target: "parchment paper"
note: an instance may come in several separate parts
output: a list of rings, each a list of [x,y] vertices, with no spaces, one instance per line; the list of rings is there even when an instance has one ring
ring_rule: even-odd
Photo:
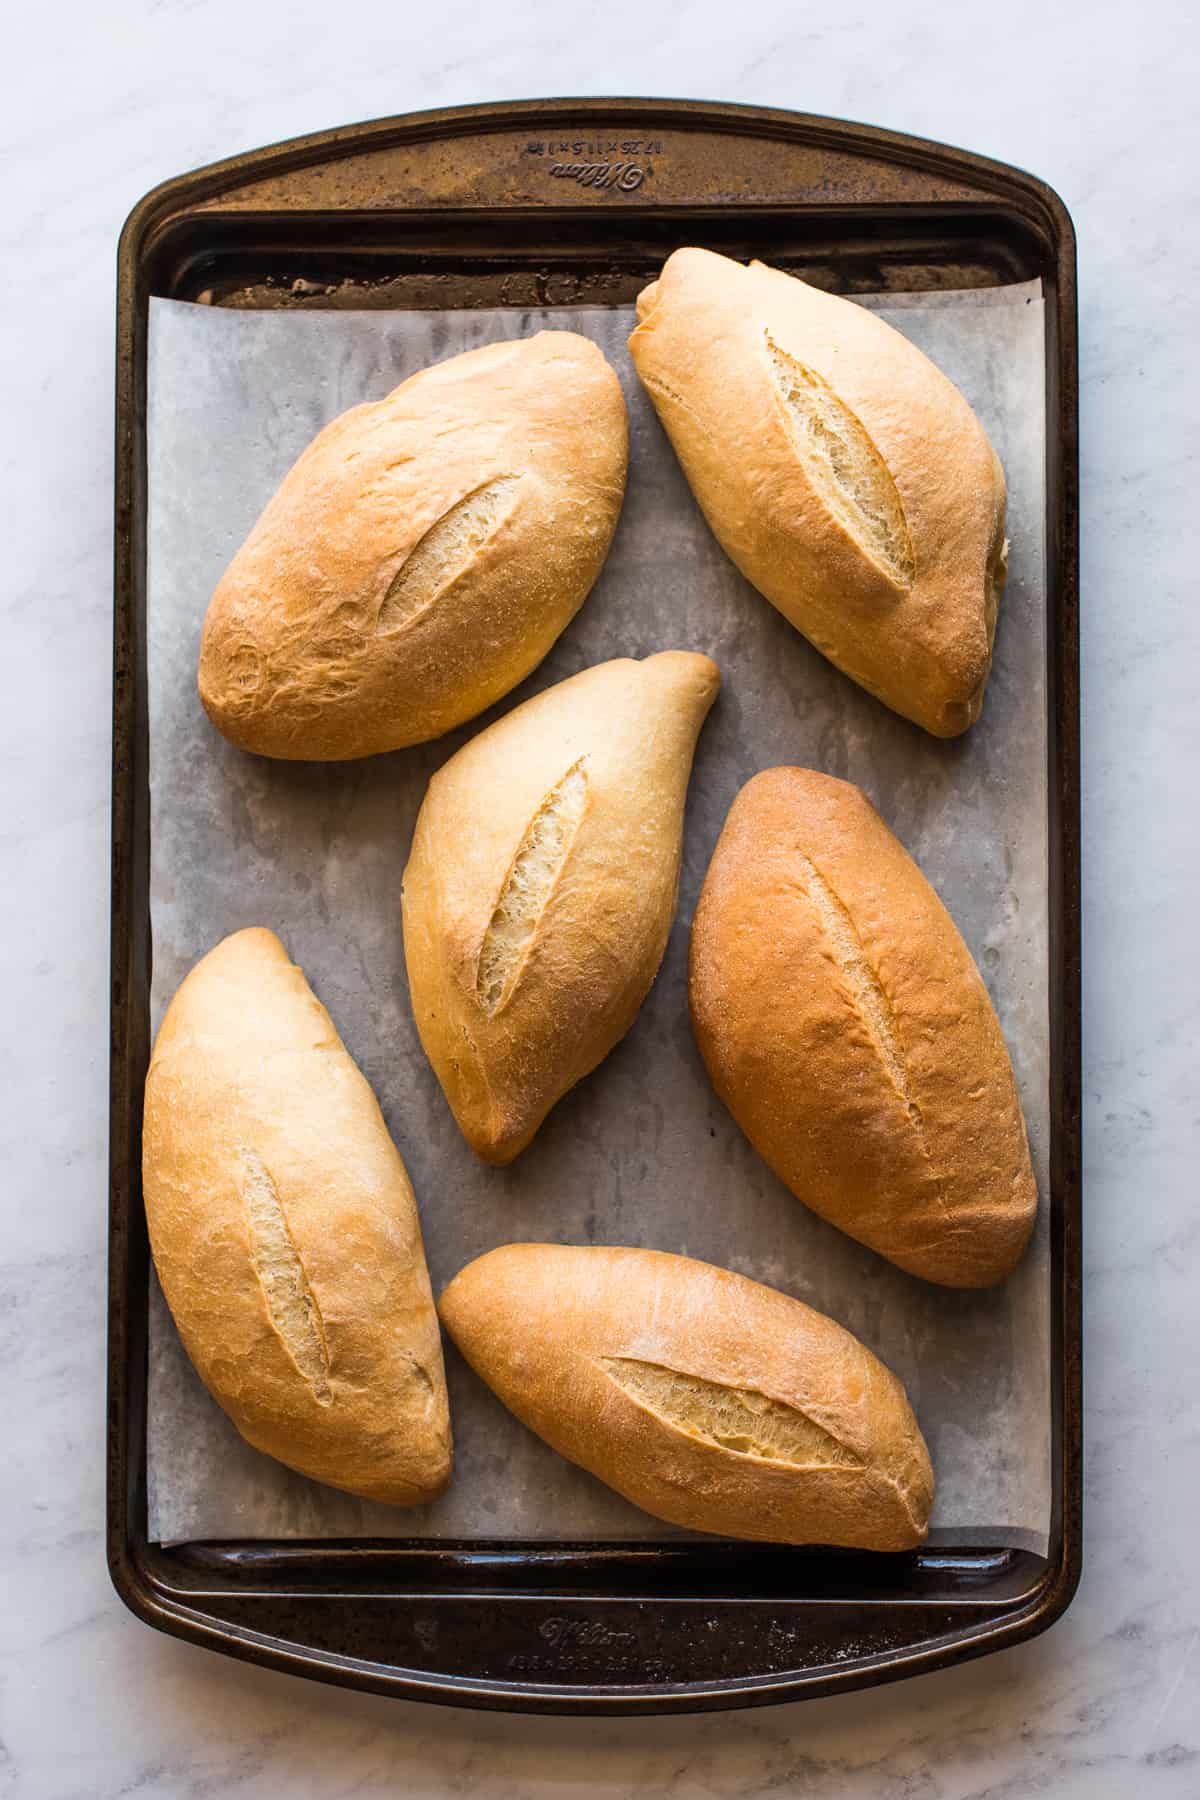
[[[1043,502],[1043,330],[1040,285],[960,295],[893,296],[871,303],[948,371],[979,412],[1005,464],[1010,492],[1010,573],[983,719],[963,740],[939,743],[886,710],[834,670],[734,572],[709,534],[626,356],[632,309],[559,308],[420,313],[240,312],[153,300],[149,360],[149,688],[152,812],[153,1024],[190,965],[229,931],[269,924],[298,960],[375,1089],[416,1186],[435,1292],[468,1260],[503,1241],[537,1240],[653,1246],[733,1267],[826,1311],[862,1338],[904,1379],[930,1445],[938,1481],[934,1538],[1046,1550],[1050,1498]],[[291,462],[325,421],[426,365],[464,349],[548,327],[570,328],[596,339],[620,374],[631,412],[631,467],[625,508],[607,567],[581,613],[534,676],[490,714],[440,742],[354,764],[300,765],[260,761],[230,748],[205,721],[194,685],[200,624],[213,586]],[[730,801],[753,772],[781,761],[813,766],[860,783],[939,889],[981,966],[1013,1052],[1043,1202],[1037,1235],[1018,1273],[996,1292],[952,1292],[911,1278],[812,1215],[771,1175],[713,1096],[688,1028],[686,942],[697,890]],[[552,1113],[532,1146],[508,1170],[487,1170],[466,1150],[419,1045],[409,1012],[398,895],[412,827],[429,775],[475,730],[523,698],[597,661],[664,648],[704,649],[720,664],[724,688],[701,738],[689,799],[680,908],[663,969],[628,1039]],[[157,1289],[152,1308],[149,1399],[149,1531],[153,1541],[300,1536],[655,1538],[678,1536],[555,1455],[513,1420],[448,1347],[456,1468],[448,1495],[418,1512],[366,1504],[298,1477],[245,1445],[194,1377]]]

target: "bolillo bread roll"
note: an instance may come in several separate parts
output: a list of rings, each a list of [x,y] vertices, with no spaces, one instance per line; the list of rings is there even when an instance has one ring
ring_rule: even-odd
[[[674,915],[681,856],[685,798],[696,739],[720,684],[716,666],[704,655],[670,651],[639,661],[622,659],[595,666],[535,696],[471,740],[432,779],[417,821],[402,894],[405,951],[414,1016],[425,1049],[467,1142],[488,1163],[507,1163],[526,1147],[557,1100],[601,1061],[630,1027],[661,963]]]
[[[639,324],[628,341],[632,357],[714,534],[741,573],[839,669],[895,710],[941,738],[963,732],[980,715],[1006,567],[1005,484],[1000,464],[968,403],[945,375],[905,338],[872,312],[757,262],[745,266],[703,249],[676,251],[638,301]]]
[[[1015,1080],[998,1020],[971,955],[933,888],[861,792],[848,783],[801,768],[773,768],[754,777],[736,797],[711,860],[695,913],[690,950],[690,999],[695,1034],[716,1091],[758,1152],[797,1196],[821,1216],[913,1274],[948,1286],[983,1287],[1004,1280],[1023,1254],[1036,1217],[1037,1193]]]
[[[649,1250],[513,1243],[468,1264],[448,1286],[438,1305],[443,1324],[468,1362],[519,1419],[554,1448],[648,1512],[675,1525],[733,1537],[899,1551],[917,1546],[925,1536],[934,1486],[928,1452],[900,1382],[863,1344],[827,1317],[772,1289],[706,1263]]]
[[[377,403],[356,407],[327,425],[293,466],[218,585],[204,622],[199,667],[199,697],[215,727],[239,748],[276,758],[337,760],[375,754],[435,738],[490,706],[537,666],[583,602],[604,562],[621,508],[627,463],[627,419],[618,379],[595,344],[572,332],[542,332],[529,339],[492,344],[426,368]]]
[[[434,1499],[450,1479],[451,1439],[440,1339],[412,1188],[372,1092],[301,973],[272,932],[250,928],[225,939],[196,965],[176,993],[159,1030],[146,1083],[143,1143],[143,1187],[151,1245],[161,1285],[185,1347],[207,1388],[249,1443],[305,1475],[369,1499],[407,1505]]]

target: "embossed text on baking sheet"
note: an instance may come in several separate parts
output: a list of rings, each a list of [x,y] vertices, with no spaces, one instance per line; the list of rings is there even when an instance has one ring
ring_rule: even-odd
[[[827,505],[853,539],[879,564],[897,587],[909,590],[915,577],[915,561],[906,518],[891,472],[863,424],[820,375],[780,349],[767,334],[766,340],[773,380],[805,467]]]
[[[567,858],[584,811],[587,792],[586,759],[580,757],[545,795],[526,827],[482,942],[478,960],[476,989],[481,1006],[490,1015],[495,1014],[514,989],[542,915]]]
[[[378,620],[379,631],[391,631],[407,624],[425,610],[464,570],[468,563],[496,527],[507,495],[516,484],[517,476],[502,476],[478,487],[448,509],[425,533],[396,573],[383,600]]]
[[[301,1260],[287,1224],[275,1182],[260,1158],[250,1151],[243,1151],[244,1178],[243,1189],[254,1269],[263,1292],[271,1324],[320,1406],[332,1404],[329,1357],[319,1308],[309,1286]]]
[[[755,1389],[722,1384],[637,1358],[599,1358],[600,1367],[623,1391],[669,1425],[704,1442],[731,1452],[798,1467],[831,1466],[862,1467],[862,1457],[799,1409],[772,1398]]]

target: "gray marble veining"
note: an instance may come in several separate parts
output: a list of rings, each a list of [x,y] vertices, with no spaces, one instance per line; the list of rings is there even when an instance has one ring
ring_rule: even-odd
[[[1008,7],[872,0],[838,12],[763,0],[755,7],[651,9],[622,0],[590,15],[521,0],[491,11],[453,0],[418,14],[368,0],[252,7],[226,0],[48,8],[14,0],[6,12],[1,377],[8,428],[0,440],[8,688],[0,723],[3,796],[0,954],[9,1023],[0,1050],[6,1217],[0,1259],[0,1363],[6,1442],[0,1481],[0,1795],[6,1800],[403,1795],[668,1800],[884,1800],[1115,1800],[1200,1794],[1200,1572],[1195,1497],[1200,1480],[1195,1174],[1197,987],[1193,939],[1200,711],[1196,704],[1194,332],[1200,127],[1194,101],[1197,28],[1181,0],[1135,10],[1102,0],[1083,13],[1016,0]],[[141,191],[182,167],[327,124],[415,107],[532,92],[711,94],[877,121],[1009,159],[1050,178],[1072,209],[1081,239],[1082,363],[1087,1427],[1087,1560],[1081,1593],[1064,1621],[1036,1644],[919,1681],[804,1707],[676,1721],[556,1722],[447,1713],[347,1695],[248,1670],[149,1632],[120,1609],[102,1567],[102,1463],[113,251],[121,220]]]

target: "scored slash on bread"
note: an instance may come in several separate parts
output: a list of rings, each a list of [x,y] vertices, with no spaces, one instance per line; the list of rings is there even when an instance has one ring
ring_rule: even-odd
[[[801,459],[831,512],[868,557],[875,559],[899,593],[907,593],[915,579],[915,562],[907,519],[891,473],[863,425],[821,376],[779,348],[765,333],[771,372]]]
[[[476,990],[480,1005],[493,1018],[513,992],[535,943],[536,935],[583,818],[588,796],[587,758],[582,756],[545,795],[524,831],[483,938],[477,963]]]
[[[473,560],[515,506],[518,476],[501,476],[475,489],[441,515],[404,559],[384,595],[375,626],[376,632],[389,633],[405,628],[428,611],[448,589],[465,576]]]

